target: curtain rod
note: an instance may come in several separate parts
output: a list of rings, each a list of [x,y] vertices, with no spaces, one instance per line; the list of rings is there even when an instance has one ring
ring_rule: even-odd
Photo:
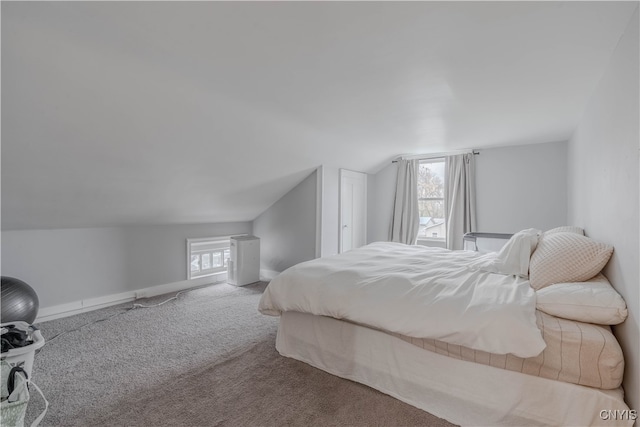
[[[420,157],[416,158],[412,158],[412,160],[421,160],[432,159],[436,158],[445,157],[451,154],[435,154],[432,156]],[[470,154],[476,155],[480,155],[480,152],[477,150],[471,150],[471,151],[463,153],[459,153],[461,154],[472,153]],[[399,161],[397,160],[393,160],[392,163],[396,163]]]

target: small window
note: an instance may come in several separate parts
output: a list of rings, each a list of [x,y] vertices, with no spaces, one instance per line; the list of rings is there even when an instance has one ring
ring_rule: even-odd
[[[189,280],[226,272],[228,260],[230,256],[230,238],[202,238],[200,239],[187,239],[187,247],[189,267],[187,270]]]
[[[418,172],[418,201],[420,221],[419,225],[418,240],[437,240],[444,241],[446,238],[446,230],[444,197],[445,175],[445,158],[437,158],[420,161]]]

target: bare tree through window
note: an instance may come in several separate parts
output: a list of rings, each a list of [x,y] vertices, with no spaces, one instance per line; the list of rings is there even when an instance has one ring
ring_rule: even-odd
[[[444,195],[445,175],[444,171],[445,167],[445,163],[443,158],[425,160],[421,161],[418,170],[418,195],[420,222],[418,238],[431,238],[444,239],[446,236]]]

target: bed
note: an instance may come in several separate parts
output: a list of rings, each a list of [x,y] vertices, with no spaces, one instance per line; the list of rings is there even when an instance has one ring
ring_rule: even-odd
[[[262,297],[259,308],[262,313],[281,317],[275,346],[280,353],[346,379],[360,382],[458,425],[633,425],[632,414],[624,401],[621,384],[624,367],[623,354],[608,325],[619,323],[627,316],[623,300],[600,273],[614,249],[590,240],[578,229],[565,227],[544,233],[528,229],[514,235],[499,252],[452,251],[390,243],[375,243],[337,256],[315,260],[292,267],[271,282]],[[577,248],[579,261],[565,259],[568,247]],[[576,299],[588,309],[576,310]],[[593,301],[606,302],[595,310]]]

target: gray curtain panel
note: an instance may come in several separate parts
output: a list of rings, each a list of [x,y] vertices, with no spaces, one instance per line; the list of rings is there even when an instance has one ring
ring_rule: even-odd
[[[446,237],[448,249],[457,250],[463,249],[463,235],[468,232],[476,231],[475,183],[475,172],[474,155],[470,153],[466,154],[456,155],[446,157],[446,162],[445,171],[446,175],[445,196],[445,207],[447,236]]]
[[[415,244],[419,227],[419,216],[417,186],[417,172],[419,165],[419,160],[412,160],[400,159],[398,163],[397,183],[391,227],[390,236],[390,241],[408,244]]]

